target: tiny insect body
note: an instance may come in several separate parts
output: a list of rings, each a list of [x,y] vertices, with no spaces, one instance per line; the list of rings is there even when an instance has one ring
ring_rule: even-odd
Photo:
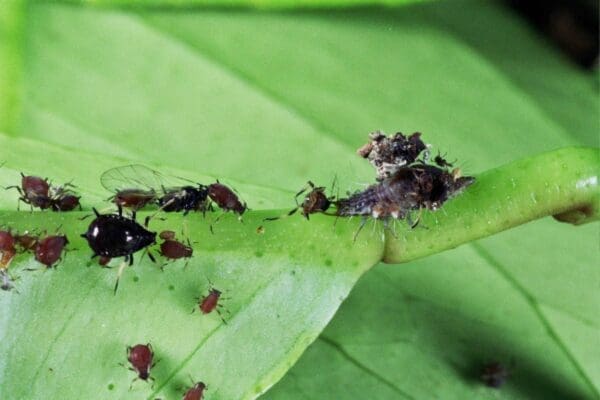
[[[200,310],[203,314],[208,314],[212,312],[216,308],[219,303],[219,300],[221,296],[222,292],[214,288],[209,290],[209,294],[204,297],[200,300],[198,305]]]
[[[207,186],[207,192],[211,201],[215,203],[220,209],[226,212],[231,211],[241,216],[247,209],[246,203],[241,201],[236,193],[230,188],[218,181]]]
[[[127,347],[127,359],[131,365],[130,369],[136,373],[137,377],[133,380],[132,385],[135,380],[140,379],[144,381],[152,380],[154,379],[150,376],[151,368],[155,365],[154,358],[154,353],[151,344],[147,343],[148,344],[135,344],[137,345]]]
[[[15,244],[16,242],[10,231],[4,231],[0,231],[0,290],[9,291],[14,288],[14,283],[13,285],[14,278],[9,274],[8,269],[15,256],[16,252]]]
[[[67,236],[63,235],[51,235],[38,240],[35,249],[35,259],[48,268],[56,267],[57,263],[62,259],[62,255],[65,248],[69,243]]]
[[[296,207],[287,213],[287,217],[295,214],[300,208],[302,216],[304,216],[307,220],[311,214],[320,213],[326,213],[336,199],[334,195],[329,197],[326,194],[326,188],[321,186],[317,187],[312,181],[308,181],[306,186],[295,195]],[[309,190],[310,190],[304,197],[302,203],[298,203],[298,198]],[[282,218],[280,217],[270,217],[264,219],[267,221],[272,221]]]
[[[177,240],[175,236],[175,232],[171,231],[163,231],[158,235],[163,241],[160,245],[160,254],[168,260],[176,260],[184,258],[190,259],[193,254],[193,250],[188,239],[187,244]]]
[[[21,186],[9,186],[7,189],[15,188],[20,194],[19,201],[30,205],[31,208],[50,209],[53,211],[71,211],[78,207],[81,209],[80,201],[80,196],[78,196],[68,187],[74,187],[69,183],[59,186],[54,186],[49,183],[47,178],[43,178],[35,176],[27,176],[22,173]]]
[[[188,389],[184,395],[183,400],[202,400],[206,386],[203,382],[196,382],[192,387]]]
[[[181,178],[167,176],[145,166],[136,164],[117,167],[108,170],[101,175],[101,183],[106,189],[113,193],[112,200],[118,206],[129,208],[135,211],[140,209],[149,204],[157,204],[160,210],[167,212],[182,212],[186,215],[192,211],[200,211],[205,212],[208,208],[208,189],[205,185],[199,184],[190,185],[191,181]]]
[[[13,235],[10,231],[2,230],[0,233],[0,269],[6,270],[9,266],[16,253],[16,241]]]
[[[220,309],[223,307],[220,301],[226,299],[222,295],[221,291],[215,288],[211,285],[209,289],[208,294],[202,297],[196,298],[197,302],[198,308],[202,314],[209,314],[215,311],[218,313],[224,323],[227,323],[223,316]]]

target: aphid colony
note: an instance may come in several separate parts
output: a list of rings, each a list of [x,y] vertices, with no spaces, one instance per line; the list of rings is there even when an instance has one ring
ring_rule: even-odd
[[[159,233],[149,230],[150,219],[159,212],[182,212],[184,216],[195,210],[204,214],[218,207],[223,213],[231,211],[241,217],[248,208],[233,190],[218,181],[208,185],[188,181],[182,178],[167,177],[142,165],[129,165],[108,170],[101,177],[102,185],[113,194],[110,199],[117,207],[117,213],[102,213],[93,208],[93,219],[82,236],[87,242],[99,264],[106,267],[113,258],[122,258],[114,289],[116,293],[121,275],[125,267],[134,263],[134,255],[141,250],[155,263],[151,247],[157,245],[157,235],[160,240],[158,253],[168,262],[180,259],[189,260],[194,253],[189,239],[178,240],[174,231],[166,230]],[[327,196],[325,187],[317,186],[311,182],[295,195],[296,207],[286,215],[290,216],[299,211],[307,220],[314,212],[341,217],[358,216],[387,220],[391,218],[411,220],[411,213],[425,209],[438,210],[446,201],[474,182],[474,177],[462,177],[459,170],[439,155],[430,162],[429,146],[422,141],[418,132],[407,137],[400,133],[390,136],[376,132],[370,135],[371,141],[358,150],[359,155],[369,160],[376,170],[376,183],[345,198]],[[0,229],[0,288],[6,291],[13,289],[16,278],[9,273],[10,264],[18,253],[32,253],[37,261],[48,269],[55,267],[64,256],[69,241],[65,235],[27,232],[20,233]],[[8,187],[18,190],[20,201],[42,210],[71,211],[80,206],[80,198],[72,191],[73,185],[54,186],[46,179],[22,174],[21,185]],[[128,368],[136,373],[136,378],[145,381],[152,380],[151,371],[157,361],[150,343],[127,347]],[[216,311],[225,323],[221,310],[222,292],[211,284],[205,295],[196,299],[196,306],[202,315]],[[195,382],[185,392],[183,400],[201,400],[207,387],[203,382]],[[491,366],[482,377],[489,386],[497,386],[504,378]],[[156,208],[155,214],[146,218],[141,225],[136,219],[136,212],[148,206]],[[130,215],[123,213],[124,208],[130,210]],[[256,232],[264,233],[262,225]],[[265,220],[275,220],[281,217],[272,217]],[[297,198],[304,195],[300,203]],[[336,211],[329,211],[333,205]],[[418,220],[410,224],[415,226]]]

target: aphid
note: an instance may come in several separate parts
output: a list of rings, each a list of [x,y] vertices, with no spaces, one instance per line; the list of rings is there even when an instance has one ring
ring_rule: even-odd
[[[200,400],[203,398],[203,394],[206,389],[206,385],[202,382],[196,382],[192,387],[187,390],[183,398],[183,400]]]
[[[10,186],[6,189],[15,188],[20,193],[19,202],[23,202],[30,205],[32,209],[35,207],[42,209],[50,209],[53,211],[71,211],[77,207],[82,208],[79,201],[80,197],[75,195],[68,187],[73,187],[68,183],[62,186],[54,186],[49,183],[47,178],[43,179],[36,176],[26,176],[22,172],[21,186]]]
[[[163,241],[160,245],[160,254],[164,257],[169,260],[175,260],[183,258],[192,258],[193,250],[189,241],[185,244],[175,239],[175,233],[172,231],[163,231],[158,235]],[[186,264],[187,267],[187,261]]]
[[[15,246],[16,242],[14,237],[10,231],[6,231],[2,230],[0,233],[0,270],[5,271],[7,270],[16,254],[16,250]]]
[[[182,178],[170,177],[165,176],[158,172],[142,165],[127,165],[107,170],[101,177],[101,183],[108,190],[114,193],[112,201],[119,206],[131,208],[133,211],[138,210],[151,203],[156,203],[163,212],[176,212],[183,211],[185,216],[191,211],[200,211],[205,212],[208,208],[208,188],[203,184],[190,185],[188,180]]]
[[[154,353],[151,344],[138,344],[134,346],[127,346],[127,359],[131,365],[130,369],[137,373],[138,376],[132,381],[132,385],[138,378],[145,381],[151,380],[155,380],[150,376],[151,368],[155,365],[154,360]]]
[[[439,154],[435,156],[434,159],[435,164],[442,168],[452,168],[453,166],[453,164],[448,162],[448,161]]]
[[[52,201],[49,195],[50,185],[47,179],[45,179],[35,176],[27,176],[21,173],[21,186],[10,186],[5,189],[16,189],[20,194],[18,206],[21,201],[31,206],[31,208],[36,207],[42,209],[47,209],[51,207]]]
[[[422,154],[425,161],[428,157],[428,146],[420,139],[421,133],[416,132],[407,137],[399,132],[394,135],[386,136],[383,132],[377,131],[369,134],[371,141],[357,150],[357,153],[364,158],[367,158],[376,169],[377,173],[377,180],[381,181],[395,173],[399,168],[413,164]]]
[[[218,302],[223,299],[222,292],[213,287],[211,287],[208,294],[201,298],[197,298],[199,310],[204,314],[209,314],[213,311],[216,311],[219,315],[224,323],[226,323],[220,310],[223,306]]]
[[[39,240],[35,248],[35,259],[44,265],[48,268],[56,267],[56,263],[61,260],[62,255],[64,248],[68,245],[69,241],[65,235],[52,235]]]
[[[218,182],[208,185],[208,196],[219,208],[226,212],[231,211],[241,216],[247,209],[246,203],[241,201],[237,195],[233,190],[217,181]]]
[[[110,261],[106,259],[124,256],[124,262],[120,268],[115,286],[115,294],[118,287],[120,275],[127,262],[132,266],[134,259],[133,254],[140,250],[144,249],[155,243],[156,233],[146,230],[149,220],[147,217],[144,227],[135,221],[135,213],[131,218],[123,217],[121,208],[119,208],[118,214],[99,214],[97,210],[93,209],[96,218],[90,224],[87,231],[81,236],[87,240],[90,247],[94,253],[91,258],[99,256],[104,265]],[[154,258],[150,252],[147,253],[150,259],[155,262]]]
[[[493,388],[498,388],[502,386],[510,376],[510,372],[504,365],[499,362],[492,362],[483,366],[480,377],[483,383],[487,386]]]
[[[7,251],[15,251],[15,247],[16,241],[12,233],[9,231],[0,230],[0,252]]]
[[[218,290],[213,288],[209,290],[209,294],[201,299],[198,305],[200,310],[204,314],[209,314],[217,307],[219,299],[222,293]]]
[[[54,211],[71,211],[78,207],[81,211],[80,197],[63,191],[57,191],[51,198],[51,209]]]
[[[301,209],[301,213],[308,221],[310,214],[317,213],[324,213],[328,210],[335,200],[335,196],[328,197],[325,193],[326,187],[316,187],[313,182],[309,181],[305,187],[295,195],[295,199],[297,206],[289,212],[288,211],[287,216],[291,216]],[[298,197],[305,193],[309,188],[311,189],[305,197],[301,205],[298,201]],[[280,219],[281,217],[264,218],[269,221]]]

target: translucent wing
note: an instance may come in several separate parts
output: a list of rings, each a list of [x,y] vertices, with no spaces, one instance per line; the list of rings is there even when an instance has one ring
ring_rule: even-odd
[[[159,172],[138,164],[136,165],[129,165],[117,167],[108,170],[103,173],[100,179],[102,186],[111,192],[116,192],[135,189],[140,190],[157,192],[161,191],[165,184],[163,176]]]

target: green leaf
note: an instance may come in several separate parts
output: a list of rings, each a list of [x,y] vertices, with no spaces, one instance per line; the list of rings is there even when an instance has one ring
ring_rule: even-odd
[[[292,208],[293,194],[309,179],[326,186],[337,172],[342,192],[373,180],[371,168],[353,152],[373,129],[423,131],[426,139],[459,160],[466,173],[483,171],[532,154],[569,145],[596,145],[598,97],[592,79],[574,70],[509,14],[491,3],[468,2],[385,9],[267,13],[238,10],[144,11],[28,3],[14,37],[23,37],[22,47],[6,52],[24,68],[0,80],[2,93],[11,93],[10,112],[2,113],[2,126],[17,139],[1,137],[0,159],[8,162],[0,171],[1,185],[14,184],[19,172],[46,174],[59,182],[74,179],[84,195],[84,206],[101,205],[108,194],[99,187],[98,175],[108,167],[137,161],[193,180],[217,177],[233,184],[254,209]],[[324,325],[360,274],[381,256],[381,241],[364,229],[364,248],[343,249],[337,235],[350,239],[358,220],[333,232],[329,218],[288,218],[268,226],[264,236],[256,235],[257,213],[242,225],[229,218],[218,225],[223,231],[210,237],[208,222],[191,215],[189,228],[200,249],[185,272],[179,263],[163,273],[146,261],[126,271],[117,297],[111,295],[115,272],[82,265],[85,243],[73,240],[75,250],[55,272],[20,273],[19,294],[2,295],[1,354],[11,351],[0,365],[0,397],[125,397],[133,374],[115,364],[124,360],[124,345],[151,340],[161,361],[155,369],[162,397],[177,398],[176,387],[188,385],[187,373],[210,384],[207,398],[251,397],[274,383]],[[377,266],[359,284],[323,336],[267,398],[343,398],[368,393],[372,398],[433,397],[591,397],[598,392],[600,369],[594,338],[598,337],[597,224],[576,228],[546,220],[459,249],[401,266]],[[230,288],[232,321],[224,327],[217,316],[188,315],[197,286],[207,285],[205,276]],[[495,394],[475,383],[479,364],[489,358],[514,359],[514,371],[506,388]],[[31,216],[15,213],[16,195],[0,198],[3,222],[54,228],[62,222],[58,215]],[[271,233],[282,239],[268,242],[280,250],[264,253],[258,263],[253,247]],[[62,224],[69,234],[82,233],[87,223],[74,221],[75,214]],[[274,295],[248,296],[269,281]],[[68,365],[84,365],[93,360],[81,380]],[[153,393],[147,386],[137,383],[129,397]],[[209,329],[219,328],[186,363]],[[16,270],[36,264],[24,257],[13,265]],[[152,226],[181,226],[178,217]],[[318,237],[318,251],[305,247]],[[244,279],[229,280],[227,270]],[[300,285],[281,286],[295,278]]]

